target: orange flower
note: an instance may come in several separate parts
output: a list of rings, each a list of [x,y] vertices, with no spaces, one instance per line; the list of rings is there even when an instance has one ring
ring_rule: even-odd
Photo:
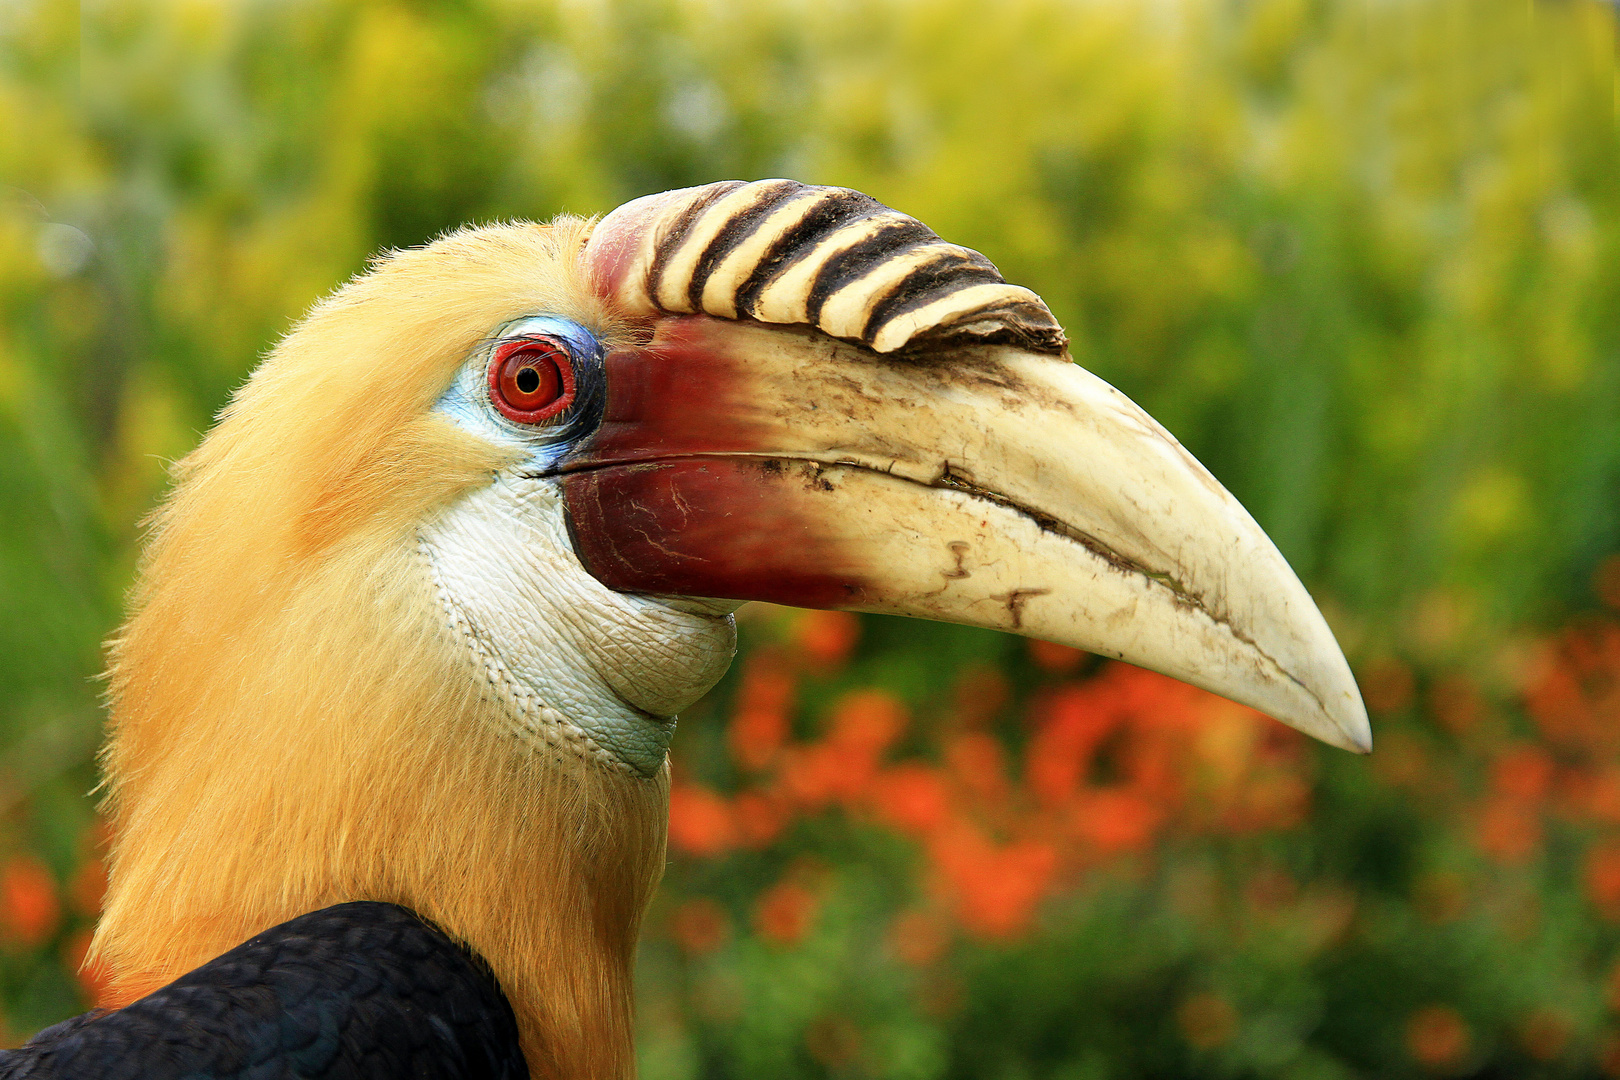
[[[1573,805],[1574,812],[1605,822],[1620,822],[1620,771],[1609,769],[1593,775],[1583,775],[1572,771],[1566,774],[1566,794]]]
[[[962,786],[974,795],[991,804],[1000,803],[1006,796],[1008,787],[1001,743],[993,737],[983,733],[969,733],[954,738],[946,747],[945,757],[951,771]]]
[[[1568,745],[1579,742],[1584,726],[1584,705],[1580,673],[1568,663],[1557,642],[1546,642],[1539,647],[1526,691],[1526,708],[1532,718],[1546,738],[1557,744]]]
[[[1492,787],[1501,796],[1529,804],[1537,803],[1544,797],[1550,788],[1554,773],[1554,763],[1544,750],[1531,744],[1519,743],[1499,755],[1492,768]]]
[[[812,610],[803,612],[797,620],[794,629],[794,638],[801,651],[815,663],[827,666],[841,665],[849,656],[860,636],[861,625],[857,614],[841,611]]]
[[[1076,831],[1101,853],[1108,854],[1141,850],[1151,843],[1155,831],[1164,817],[1164,810],[1153,802],[1123,789],[1100,789],[1086,792],[1075,804],[1073,818]]]
[[[784,752],[779,775],[781,792],[794,803],[807,809],[820,809],[836,801],[849,801],[863,792],[867,782],[861,762],[853,761],[837,747],[828,743],[819,743],[806,746],[793,747]]]
[[[873,804],[880,818],[898,830],[913,835],[924,835],[942,826],[949,817],[950,799],[945,780],[931,767],[916,763],[903,763],[881,773],[873,786]]]
[[[1506,864],[1521,863],[1535,854],[1540,845],[1542,832],[1539,817],[1516,800],[1496,797],[1484,804],[1478,811],[1477,839],[1481,850],[1499,862]]]
[[[1206,993],[1190,997],[1179,1006],[1176,1012],[1177,1024],[1187,1042],[1199,1050],[1211,1050],[1227,1043],[1236,1032],[1238,1025],[1238,1014],[1225,999],[1215,994]]]
[[[905,963],[918,967],[929,967],[942,957],[950,945],[950,929],[943,919],[931,913],[911,909],[897,917],[891,929],[891,941],[894,952]]]
[[[1611,769],[1595,779],[1589,790],[1589,800],[1585,807],[1589,814],[1604,821],[1620,821],[1620,774]]]
[[[1468,1054],[1471,1042],[1471,1031],[1455,1009],[1444,1005],[1430,1005],[1419,1009],[1409,1018],[1407,1029],[1407,1046],[1413,1058],[1424,1065],[1435,1068],[1456,1065]]]
[[[1037,706],[1038,728],[1028,747],[1026,758],[1026,775],[1029,786],[1040,801],[1050,807],[1060,805],[1072,799],[1090,771],[1097,748],[1121,723],[1121,714],[1107,698],[1102,678],[1066,687]]]
[[[1585,874],[1588,897],[1601,914],[1610,921],[1620,921],[1620,843],[1611,842],[1593,848],[1587,853]]]
[[[833,708],[828,741],[846,752],[875,758],[883,753],[904,731],[909,721],[906,707],[892,695],[879,689],[862,689],[846,694]]]
[[[1620,626],[1609,622],[1594,622],[1565,631],[1557,640],[1544,646],[1526,691],[1526,706],[1531,716],[1548,740],[1557,745],[1590,751],[1612,751],[1620,737],[1612,718],[1620,712]]]
[[[1058,855],[1052,846],[1038,841],[1021,841],[999,848],[971,827],[964,824],[935,836],[929,845],[933,862],[954,896],[958,915],[965,928],[988,938],[1004,938],[1024,930],[1054,877]]]
[[[673,785],[670,793],[669,840],[678,849],[697,856],[711,857],[722,853],[731,847],[735,839],[735,830],[731,810],[724,799],[708,789],[695,783],[685,782]]]
[[[737,706],[739,711],[785,712],[792,703],[795,690],[795,680],[782,661],[772,653],[762,650],[752,655],[746,667],[738,693]]]
[[[740,712],[732,720],[727,732],[728,740],[734,759],[745,768],[756,771],[766,768],[776,757],[788,733],[788,721],[786,715],[780,711],[755,708]]]
[[[817,743],[791,748],[784,754],[780,776],[782,791],[793,801],[807,808],[819,808],[836,801],[850,806],[868,796],[877,774],[881,755],[904,730],[908,721],[905,707],[888,692],[868,688],[847,694],[834,706],[826,738]]]
[[[730,921],[724,909],[714,900],[700,897],[687,901],[676,912],[671,923],[672,934],[677,943],[689,954],[698,955],[709,953],[723,944],[730,934]]]
[[[754,923],[759,933],[770,942],[782,946],[791,946],[801,941],[812,927],[818,900],[810,889],[794,881],[783,881],[774,886],[761,896],[756,906]]]
[[[1037,639],[1027,639],[1026,643],[1030,657],[1039,668],[1051,674],[1065,674],[1073,671],[1080,666],[1086,655],[1083,651],[1070,647]]]
[[[732,800],[732,823],[740,843],[749,848],[758,849],[766,847],[779,837],[789,822],[789,813],[779,800],[758,792],[742,792]]]
[[[55,880],[43,863],[32,855],[21,854],[12,858],[0,874],[0,924],[8,937],[30,947],[39,945],[57,929],[61,914],[61,907]]]

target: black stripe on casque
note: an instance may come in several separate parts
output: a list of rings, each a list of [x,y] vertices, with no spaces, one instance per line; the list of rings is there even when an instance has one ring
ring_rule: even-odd
[[[978,252],[958,247],[942,251],[940,258],[920,266],[899,283],[886,298],[875,305],[861,333],[862,340],[870,342],[884,325],[895,317],[920,308],[965,288],[983,284],[1005,284],[1004,280],[991,262]]]
[[[753,204],[730,219],[716,234],[695,264],[688,288],[688,301],[694,311],[702,311],[701,300],[707,281],[717,266],[737,247],[754,234],[766,219],[787,202],[807,189],[807,185],[791,180],[782,180],[760,190],[759,196]]]
[[[777,276],[806,257],[827,235],[862,217],[888,212],[888,208],[869,196],[849,189],[833,189],[796,224],[774,242],[753,272],[738,290],[735,303],[739,315],[752,317],[757,297]]]
[[[744,181],[730,181],[712,184],[704,194],[688,203],[657,240],[654,255],[648,267],[645,284],[647,295],[656,305],[659,292],[659,286],[668,261],[684,242],[692,225],[712,204],[744,185]]]
[[[821,311],[828,297],[845,285],[870,272],[883,261],[928,244],[944,244],[936,234],[920,221],[910,218],[886,225],[867,238],[828,259],[813,282],[806,303],[808,321],[813,325],[818,323]]]

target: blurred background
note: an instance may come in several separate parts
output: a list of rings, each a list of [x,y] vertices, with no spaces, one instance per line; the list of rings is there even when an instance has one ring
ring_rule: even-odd
[[[463,222],[601,213],[637,194],[720,179],[777,176],[857,187],[992,257],[1009,279],[1040,291],[1070,332],[1075,357],[1150,409],[1252,509],[1324,607],[1365,689],[1378,747],[1369,760],[1316,746],[1258,715],[1140,670],[990,632],[870,617],[745,607],[739,663],[678,731],[669,872],[647,924],[641,967],[640,1049],[645,1080],[748,1078],[1620,1077],[1620,168],[1615,8],[1578,0],[250,0],[6,0],[0,15],[0,1029],[8,1045],[94,1001],[96,974],[78,970],[102,885],[95,798],[100,644],[117,624],[143,516],[231,390],[303,311],[382,249],[420,244]]]

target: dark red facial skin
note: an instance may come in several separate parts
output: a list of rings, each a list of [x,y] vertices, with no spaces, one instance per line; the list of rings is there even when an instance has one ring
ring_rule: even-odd
[[[772,456],[758,425],[749,423],[750,410],[757,407],[738,364],[705,338],[706,317],[667,319],[651,348],[613,353],[606,360],[608,395],[601,427],[562,462],[564,497],[576,553],[591,574],[617,591],[775,602],[803,607],[858,608],[867,592],[866,578],[837,534],[836,486],[814,464]]]
[[[748,420],[751,410],[759,406],[752,398],[744,369],[706,332],[715,320],[704,317],[686,317],[663,320],[654,344],[644,349],[621,349],[606,356],[607,401],[600,428],[567,457],[563,467],[570,471],[597,465],[716,453],[768,453],[767,435]]]
[[[815,491],[802,463],[768,458],[693,457],[580,471],[565,476],[564,491],[575,549],[586,569],[608,586],[626,592],[766,601],[803,607],[861,608],[867,594],[865,579],[820,525],[836,508],[829,505],[819,514]]]

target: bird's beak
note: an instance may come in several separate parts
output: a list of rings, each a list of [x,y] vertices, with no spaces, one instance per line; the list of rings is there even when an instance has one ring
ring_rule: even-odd
[[[693,315],[660,315],[650,345],[616,352],[607,358],[608,399],[603,423],[563,463],[566,500],[576,551],[591,574],[620,591],[744,600],[906,615],[1001,629],[1070,645],[1157,670],[1248,705],[1334,745],[1363,752],[1371,746],[1366,713],[1347,663],[1316,606],[1279,552],[1245,510],[1172,436],[1120,392],[1058,354],[968,336],[886,356],[811,328]]]

